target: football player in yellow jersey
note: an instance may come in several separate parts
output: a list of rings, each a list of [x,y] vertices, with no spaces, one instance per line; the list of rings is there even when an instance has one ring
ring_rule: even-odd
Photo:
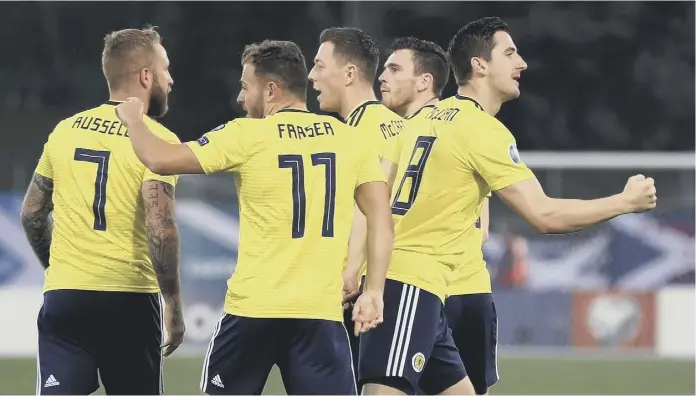
[[[314,89],[319,92],[318,99],[321,110],[338,114],[349,125],[357,128],[356,134],[363,147],[374,148],[379,158],[383,157],[389,141],[399,135],[404,127],[403,119],[376,100],[374,84],[379,64],[379,50],[370,36],[360,29],[349,27],[335,27],[323,30],[319,38],[320,46],[314,59],[314,66],[308,75]],[[358,292],[358,279],[362,268],[364,272],[364,250],[359,254],[347,254],[344,275],[344,297],[346,301],[345,320],[346,327],[352,327],[350,304],[354,302]],[[357,239],[364,241],[365,218],[362,212],[356,207],[352,230],[363,230],[359,233],[351,232],[351,241]],[[356,362],[358,351],[358,338],[351,336],[351,349]],[[348,257],[362,258],[361,261],[349,262]],[[351,242],[350,246],[357,245]]]
[[[415,393],[436,394],[446,391],[459,394],[473,393],[473,388],[466,378],[467,374],[449,330],[443,307],[447,276],[451,271],[451,267],[418,256],[416,264],[395,253],[389,270],[385,291],[385,322],[373,332],[360,336],[360,384],[364,385],[364,394]],[[380,78],[383,102],[406,118],[406,129],[398,138],[396,142],[416,136],[431,127],[427,116],[432,110],[447,82],[449,71],[446,53],[436,44],[410,37],[395,40]],[[397,165],[398,161],[388,152],[383,161],[388,170]],[[398,231],[401,216],[394,215],[395,226]],[[426,236],[421,244],[426,245],[432,241]],[[361,251],[360,247],[350,251]],[[461,229],[467,225],[460,224]]]
[[[469,248],[455,271],[450,274],[447,287],[447,298],[445,302],[445,315],[454,341],[469,378],[477,392],[481,394],[498,379],[496,359],[497,343],[497,317],[492,295],[490,276],[481,249]],[[390,48],[392,52],[386,62],[384,71],[380,77],[383,103],[408,119],[407,126],[414,133],[429,129],[428,116],[437,103],[449,76],[449,65],[445,51],[438,44],[412,37],[396,39]],[[471,245],[483,244],[488,237],[489,212],[487,198],[482,203],[481,215],[475,224]]]
[[[223,316],[216,326],[205,360],[200,389],[209,394],[261,394],[272,365],[279,365],[288,394],[356,394],[350,349],[342,314],[342,256],[336,254],[347,246],[355,201],[367,215],[369,240],[368,263],[371,272],[366,281],[366,291],[355,304],[356,332],[365,332],[381,322],[383,289],[393,240],[393,225],[389,205],[388,190],[376,155],[354,139],[354,130],[332,117],[313,114],[306,110],[307,71],[304,57],[296,44],[286,41],[266,41],[246,47],[242,57],[242,88],[238,100],[249,114],[249,118],[239,118],[209,132],[196,141],[183,144],[169,144],[147,131],[147,126],[140,121],[138,100],[119,107],[119,116],[129,127],[129,135],[138,157],[153,171],[162,174],[233,172],[237,180],[241,220],[238,264],[229,282]]]
[[[115,105],[131,96],[142,98],[148,115],[163,116],[167,110],[167,98],[173,82],[168,70],[169,62],[158,32],[151,28],[122,30],[106,35],[102,59],[103,71],[109,85],[110,101],[99,106],[76,114],[61,121],[49,136],[24,201],[21,218],[28,240],[42,265],[46,268],[43,302],[37,321],[38,331],[37,394],[90,394],[99,388],[98,375],[107,394],[162,394],[162,334],[164,321],[170,337],[163,354],[168,355],[181,344],[185,332],[181,303],[179,279],[179,237],[174,215],[174,189],[177,177],[154,174],[137,159],[129,140],[129,130],[115,115]],[[180,141],[174,134],[148,116],[141,116],[141,120],[162,139],[171,142]],[[164,315],[161,295],[165,301]]]
[[[392,191],[392,212],[400,217],[395,228],[394,252],[388,278],[392,280],[394,269],[428,264],[431,276],[412,280],[417,287],[436,287],[438,296],[444,301],[447,281],[443,267],[456,268],[470,249],[480,249],[479,243],[471,244],[475,221],[480,215],[483,200],[492,191],[539,230],[544,233],[565,233],[581,230],[625,213],[648,211],[656,206],[654,181],[641,175],[630,177],[623,192],[610,197],[592,200],[556,199],[548,197],[533,174],[520,159],[514,138],[507,128],[490,114],[496,114],[503,102],[520,96],[518,78],[526,66],[507,31],[507,24],[498,18],[485,18],[469,24],[458,31],[449,44],[449,56],[453,73],[460,88],[456,96],[439,102],[427,118],[433,121],[429,130],[415,134],[405,134],[398,142],[394,160],[398,162],[396,182]],[[432,359],[414,356],[412,362],[420,362],[417,367],[431,370]],[[416,305],[416,317],[420,303],[416,290],[411,304],[405,303],[405,312],[413,311],[410,305]],[[439,370],[453,370],[456,363],[435,361]],[[385,289],[385,323],[387,319],[389,302]],[[460,383],[444,391],[452,394]],[[411,327],[410,322],[406,322],[406,333]]]

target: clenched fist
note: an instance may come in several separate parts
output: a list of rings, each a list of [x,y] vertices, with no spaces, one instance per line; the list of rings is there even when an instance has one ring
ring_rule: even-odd
[[[629,178],[622,193],[627,200],[629,206],[630,212],[639,213],[654,209],[657,201],[655,184],[652,178],[646,178],[642,173]]]
[[[134,122],[143,120],[144,107],[143,102],[139,99],[134,97],[130,97],[116,107],[116,115],[126,127]]]

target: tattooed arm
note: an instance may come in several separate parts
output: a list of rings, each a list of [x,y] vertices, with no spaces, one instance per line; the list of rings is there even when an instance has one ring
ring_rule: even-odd
[[[183,341],[185,330],[180,290],[179,263],[179,235],[174,213],[174,187],[169,183],[153,180],[147,180],[142,185],[142,193],[146,215],[146,227],[150,256],[162,295],[165,301],[164,320],[168,334],[168,338],[163,344],[165,357],[171,355]]]
[[[169,183],[153,180],[146,180],[142,186],[142,192],[146,215],[146,227],[150,256],[157,278],[161,292],[165,300],[180,300],[179,263],[179,235],[174,212],[174,187]]]
[[[32,248],[43,267],[48,269],[49,263],[52,228],[52,222],[49,218],[49,214],[53,209],[53,203],[52,199],[53,189],[53,180],[35,173],[34,174],[24,199],[21,214],[21,222],[27,238]]]

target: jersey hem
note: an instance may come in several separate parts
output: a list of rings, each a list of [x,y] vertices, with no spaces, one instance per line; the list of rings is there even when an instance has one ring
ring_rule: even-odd
[[[343,314],[330,315],[311,313],[304,311],[298,311],[292,312],[286,311],[282,312],[272,311],[264,311],[260,312],[256,310],[248,310],[225,307],[223,310],[226,314],[250,318],[271,319],[300,319],[323,320],[339,322],[343,322]]]
[[[157,287],[154,288],[150,286],[146,287],[139,287],[105,286],[93,286],[75,285],[70,286],[44,286],[43,293],[56,290],[77,290],[92,291],[115,292],[145,293],[150,294],[159,294],[161,290]]]
[[[389,279],[417,287],[434,295],[438,297],[444,305],[446,293],[439,291],[432,287],[426,282],[419,281],[409,277],[390,273],[389,272],[385,278]]]

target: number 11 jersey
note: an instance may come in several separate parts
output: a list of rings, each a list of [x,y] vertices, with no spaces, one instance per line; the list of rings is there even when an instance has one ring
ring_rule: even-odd
[[[137,158],[132,148],[127,129],[116,116],[115,107],[118,103],[110,102],[79,113],[60,122],[49,136],[34,173],[53,180],[54,225],[50,253],[50,264],[45,274],[44,291],[63,289],[152,293],[160,292],[150,257],[146,233],[144,207],[141,190],[143,180],[159,180],[175,186],[176,176],[160,176],[149,171]],[[179,142],[177,136],[160,124],[145,115],[144,121],[156,135],[170,142]]]
[[[206,174],[227,171],[234,174],[239,197],[240,229],[237,267],[229,282],[224,309],[227,314],[256,318],[292,318],[342,321],[342,277],[343,261],[353,217],[355,188],[365,182],[385,182],[375,150],[364,144],[367,138],[356,137],[354,129],[331,117],[314,114],[303,110],[286,109],[263,119],[240,118],[225,124],[206,134],[196,141],[187,143],[197,158]]]

